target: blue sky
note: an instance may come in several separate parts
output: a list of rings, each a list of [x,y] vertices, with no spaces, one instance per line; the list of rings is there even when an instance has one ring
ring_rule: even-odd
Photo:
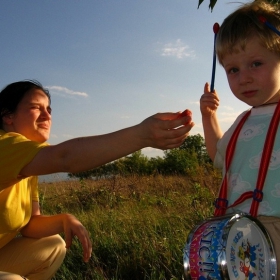
[[[240,4],[222,0],[218,1],[212,13],[208,8],[207,0],[197,10],[198,0],[102,0],[48,0],[44,1],[32,0],[19,1],[11,0],[2,0],[0,14],[1,21],[0,30],[2,37],[0,43],[1,55],[0,82],[1,88],[12,82],[25,79],[36,79],[50,90],[52,97],[53,123],[50,144],[56,144],[74,137],[108,133],[140,122],[147,117],[158,112],[193,110],[193,119],[196,124],[191,133],[203,135],[199,105],[199,101],[205,82],[211,80],[214,35],[212,26],[216,22],[221,23],[228,14],[237,8]],[[219,93],[221,103],[219,115],[223,130],[227,129],[239,113],[248,107],[234,98],[228,86],[223,69],[217,64],[215,87]],[[144,153],[149,156],[163,155],[160,151],[153,149],[143,149]]]

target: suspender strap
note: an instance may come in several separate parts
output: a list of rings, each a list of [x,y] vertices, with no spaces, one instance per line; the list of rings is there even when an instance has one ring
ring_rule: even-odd
[[[228,185],[227,182],[227,173],[234,154],[236,144],[238,137],[239,134],[245,122],[251,113],[250,109],[243,117],[239,123],[238,124],[228,144],[226,152],[225,165],[225,172],[221,187],[220,188],[219,196],[216,200],[215,203],[215,207],[216,207],[214,215],[216,216],[220,216],[225,214],[228,207],[227,192]]]
[[[251,206],[250,213],[254,218],[255,216],[256,218],[258,209],[259,203],[262,199],[262,194],[260,198],[258,196],[258,195],[263,193],[262,192],[268,168],[270,161],[273,148],[276,135],[279,124],[280,116],[280,102],[278,102],[277,106],[273,115],[272,120],[271,120],[263,150],[262,158],[260,164],[258,178],[256,188],[254,192],[253,200]]]

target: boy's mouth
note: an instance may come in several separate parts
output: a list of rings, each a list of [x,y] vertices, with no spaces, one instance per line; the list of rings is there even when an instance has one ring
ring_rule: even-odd
[[[257,92],[257,90],[252,90],[250,91],[246,91],[241,94],[247,98],[249,98],[255,96]]]

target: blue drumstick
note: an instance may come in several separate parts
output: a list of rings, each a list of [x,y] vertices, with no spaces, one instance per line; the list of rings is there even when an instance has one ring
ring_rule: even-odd
[[[267,21],[265,17],[261,16],[259,16],[259,20],[263,23],[273,31],[280,36],[280,31],[273,26],[272,24]]]
[[[215,45],[216,41],[216,37],[220,27],[218,23],[215,23],[213,27],[214,35],[214,45],[213,60],[212,73],[211,84],[210,89],[212,93],[214,90],[215,73],[216,67],[216,50]]]

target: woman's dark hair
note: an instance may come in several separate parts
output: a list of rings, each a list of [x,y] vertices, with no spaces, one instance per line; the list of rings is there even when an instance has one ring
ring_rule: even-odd
[[[27,92],[33,89],[37,89],[41,90],[45,93],[49,100],[49,103],[51,103],[51,99],[49,91],[42,86],[38,81],[34,80],[26,80],[17,82],[7,85],[0,93],[0,129],[3,129],[3,117],[13,113],[16,111],[18,105],[23,98]]]

